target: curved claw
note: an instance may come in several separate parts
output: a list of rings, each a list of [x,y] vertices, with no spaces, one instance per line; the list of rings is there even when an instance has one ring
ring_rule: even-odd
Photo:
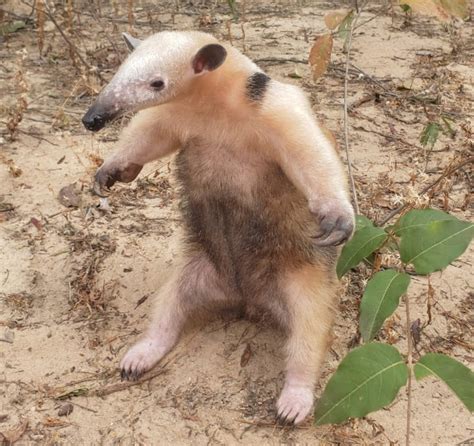
[[[326,217],[321,220],[320,226],[320,230],[313,238],[318,246],[337,246],[343,243],[349,239],[353,230],[353,224],[352,220],[348,220],[340,217],[335,220]]]
[[[102,198],[107,198],[110,194],[111,193],[110,189],[106,188],[103,188],[101,184],[97,181],[94,181],[92,188],[93,192],[98,196]]]

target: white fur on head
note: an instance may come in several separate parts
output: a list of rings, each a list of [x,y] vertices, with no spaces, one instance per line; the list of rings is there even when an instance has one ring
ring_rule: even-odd
[[[117,114],[128,111],[142,109],[162,104],[169,101],[181,92],[195,76],[217,68],[225,58],[226,52],[213,36],[199,32],[175,32],[165,31],[153,35],[142,41],[134,38],[125,33],[123,35],[128,46],[134,48],[128,57],[123,63],[113,78],[100,94],[96,102],[105,110],[102,114]],[[195,64],[197,55],[202,55],[210,60],[204,59],[197,70]],[[224,56],[220,63],[215,62],[219,54]],[[157,84],[162,88],[153,88]],[[215,51],[218,46],[221,51]],[[206,49],[201,54],[200,49]]]

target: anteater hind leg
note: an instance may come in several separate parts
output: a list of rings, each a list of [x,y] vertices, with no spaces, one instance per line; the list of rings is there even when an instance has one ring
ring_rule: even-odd
[[[198,253],[186,259],[160,291],[157,297],[157,303],[151,323],[144,337],[133,346],[126,354],[120,364],[122,378],[135,380],[142,374],[153,367],[157,363],[175,346],[184,324],[190,315],[198,311],[224,303],[229,297],[213,266],[204,254]]]
[[[319,376],[320,369],[330,342],[330,332],[335,311],[335,304],[337,285],[335,277],[326,270],[315,266],[308,266],[286,275],[283,281],[283,289],[289,312],[289,336],[286,348],[287,357],[285,383],[277,404],[277,415],[280,421],[297,424],[304,420],[311,410],[313,405],[313,396],[314,386]]]

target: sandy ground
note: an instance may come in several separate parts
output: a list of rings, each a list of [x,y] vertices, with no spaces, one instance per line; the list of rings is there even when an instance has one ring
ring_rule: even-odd
[[[14,80],[20,66],[27,85],[27,108],[12,141],[2,125],[0,172],[0,432],[21,437],[17,444],[103,444],[107,445],[156,444],[399,444],[404,442],[406,399],[404,390],[389,408],[340,426],[313,427],[310,420],[297,429],[274,426],[274,406],[282,381],[282,336],[271,328],[232,318],[218,319],[188,331],[178,346],[145,383],[124,389],[117,371],[119,359],[146,326],[154,294],[170,274],[181,228],[170,158],[148,166],[135,184],[117,186],[110,199],[110,214],[97,209],[98,200],[89,193],[90,178],[102,158],[111,152],[123,121],[94,136],[85,131],[79,121],[101,83],[77,72],[81,61],[72,62],[68,48],[49,19],[45,27],[44,57],[40,57],[32,25],[2,38],[0,45],[0,119],[5,125],[21,94],[21,82]],[[362,212],[379,221],[405,197],[411,197],[441,174],[445,166],[472,150],[473,72],[469,62],[474,46],[467,32],[472,23],[447,30],[432,20],[417,18],[406,24],[401,14],[379,13],[379,5],[365,12],[354,41],[353,64],[372,76],[372,80],[351,68],[349,103],[354,105],[350,115],[351,149]],[[134,30],[139,37],[161,29],[204,29],[232,42],[262,66],[273,77],[302,86],[311,97],[316,114],[342,141],[343,59],[340,40],[336,42],[331,70],[315,85],[305,62],[313,37],[324,30],[323,14],[337,6],[336,2],[282,2],[249,2],[244,16],[228,28],[229,12],[227,5],[181,2],[179,10],[163,1],[150,15],[146,2],[138,2]],[[443,272],[431,275],[431,295],[426,278],[415,278],[411,290],[413,320],[428,323],[427,302],[430,293],[432,320],[424,329],[414,357],[428,351],[446,352],[467,365],[473,363],[472,249]],[[474,444],[474,419],[443,384],[428,379],[413,386],[412,444]],[[67,31],[91,66],[99,66],[104,79],[109,79],[126,53],[118,33],[128,29],[126,7],[104,7],[95,15],[77,5],[74,32]],[[316,396],[357,335],[357,308],[366,271],[361,268],[343,280],[339,315],[334,331],[334,340]],[[420,199],[469,219],[468,171],[465,167]],[[439,116],[440,110],[454,120],[455,136],[442,135],[428,158],[418,139],[429,116]],[[406,351],[403,304],[379,336]],[[80,199],[77,207],[66,208],[57,198],[61,187],[76,183],[71,199]],[[23,16],[31,10],[17,2],[6,2],[4,8]],[[63,418],[57,411],[67,411],[69,400],[74,411]],[[438,98],[434,105],[425,99],[405,99],[409,97]],[[66,20],[59,9],[56,14],[60,24]]]

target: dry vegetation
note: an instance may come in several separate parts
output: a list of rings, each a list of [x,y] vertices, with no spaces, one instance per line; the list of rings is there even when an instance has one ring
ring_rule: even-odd
[[[165,29],[201,29],[228,40],[261,65],[272,76],[302,86],[311,97],[315,112],[342,144],[342,113],[345,67],[341,41],[336,41],[328,74],[315,84],[306,61],[314,37],[324,31],[323,13],[341,6],[340,2],[308,0],[237,2],[234,15],[225,1],[63,1],[5,1],[0,7],[0,134],[0,441],[24,444],[312,444],[316,442],[341,444],[396,443],[404,440],[405,397],[403,393],[389,409],[340,426],[311,427],[310,422],[295,430],[274,425],[274,401],[281,383],[281,336],[272,329],[229,318],[190,331],[162,366],[149,373],[138,384],[120,383],[117,368],[119,358],[144,328],[154,291],[162,284],[173,261],[180,225],[170,159],[151,164],[132,186],[118,186],[110,197],[111,209],[105,209],[89,191],[90,178],[112,147],[126,118],[93,137],[84,130],[79,119],[127,54],[119,33],[126,30],[140,37]],[[402,205],[432,205],[469,220],[472,166],[473,70],[474,43],[471,23],[442,25],[431,19],[407,16],[388,2],[371,2],[361,17],[352,42],[348,103],[353,171],[362,213],[379,223]],[[472,249],[442,273],[434,274],[430,281],[416,277],[413,298],[415,355],[429,351],[446,352],[467,365],[473,362]],[[430,380],[414,386],[413,444],[430,443],[469,444],[474,441],[472,417],[442,385]],[[344,281],[333,344],[321,381],[325,382],[349,348],[357,342],[357,310],[367,272],[361,267]],[[380,338],[397,345],[406,342],[401,309],[390,319]],[[421,146],[419,137],[428,122],[450,123],[434,145]]]

